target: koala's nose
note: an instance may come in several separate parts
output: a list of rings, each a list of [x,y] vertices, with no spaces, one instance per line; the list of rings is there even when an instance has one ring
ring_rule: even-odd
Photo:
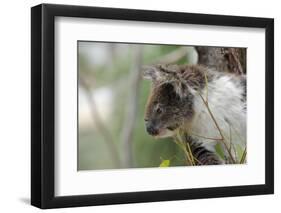
[[[147,124],[146,127],[147,132],[151,135],[157,135],[158,134],[158,130],[152,125],[151,124]]]

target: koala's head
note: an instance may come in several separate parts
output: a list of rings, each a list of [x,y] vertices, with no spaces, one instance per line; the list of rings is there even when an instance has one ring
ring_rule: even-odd
[[[158,65],[154,66],[144,67],[143,74],[144,78],[152,80],[152,87],[150,95],[147,102],[145,113],[145,121],[146,129],[149,134],[153,136],[160,137],[166,137],[173,136],[176,130],[192,119],[194,113],[193,106],[193,96],[189,89],[188,85],[180,79],[178,77],[176,74],[180,71],[177,66],[171,66]]]

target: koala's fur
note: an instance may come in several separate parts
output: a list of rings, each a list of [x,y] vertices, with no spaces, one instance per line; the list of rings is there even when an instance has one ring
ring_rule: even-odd
[[[209,151],[213,153],[216,143],[221,142],[221,135],[217,127],[208,110],[209,108],[215,119],[224,137],[226,143],[230,144],[239,144],[243,149],[246,145],[246,77],[243,75],[237,75],[215,71],[203,66],[197,65],[155,65],[145,67],[143,71],[144,78],[152,80],[152,89],[149,97],[147,103],[145,115],[145,120],[148,133],[156,137],[170,137],[174,136],[177,130],[180,130],[196,141],[200,141],[200,144]],[[208,108],[204,103],[202,98],[208,103]],[[225,156],[228,155],[225,149]],[[224,164],[224,159],[221,159]]]

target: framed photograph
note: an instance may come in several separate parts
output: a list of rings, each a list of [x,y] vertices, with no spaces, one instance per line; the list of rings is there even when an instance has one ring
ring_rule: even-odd
[[[40,208],[52,208],[190,199],[269,194],[274,193],[274,19],[171,12],[42,4],[31,8],[31,96],[32,127],[31,152],[31,204]]]

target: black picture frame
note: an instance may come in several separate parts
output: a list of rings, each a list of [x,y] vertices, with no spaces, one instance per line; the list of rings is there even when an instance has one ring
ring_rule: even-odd
[[[97,205],[129,203],[161,201],[204,198],[210,198],[266,194],[270,194],[274,193],[274,20],[269,18],[262,18],[200,14],[156,11],[119,9],[96,7],[74,6],[46,4],[42,4],[31,8],[31,204],[43,209],[50,208],[71,207]],[[255,28],[264,28],[266,33],[265,63],[266,79],[265,77],[266,88],[266,110],[265,161],[265,184],[259,185],[233,186],[207,188],[136,192],[104,194],[63,196],[56,197],[54,194],[55,184],[54,146],[55,138],[55,97],[54,52],[55,48],[54,43],[54,21],[57,16],[69,17],[92,18],[153,22],[227,26],[231,26]]]

